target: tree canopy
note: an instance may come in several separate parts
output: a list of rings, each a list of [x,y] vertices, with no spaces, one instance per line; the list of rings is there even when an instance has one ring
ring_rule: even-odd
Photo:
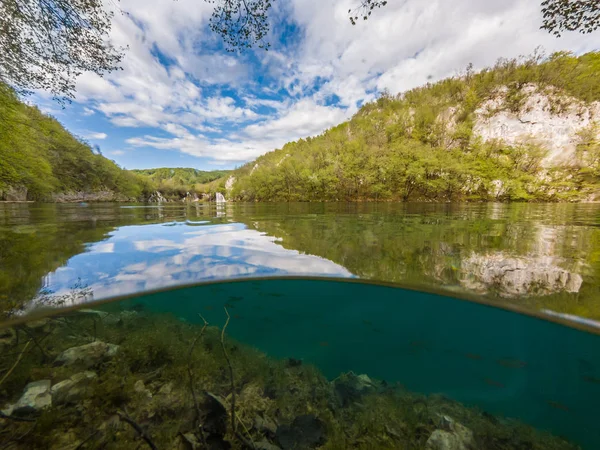
[[[0,81],[12,86],[20,95],[39,89],[52,93],[61,102],[74,98],[76,77],[84,72],[91,72],[100,75],[119,69],[125,49],[113,47],[107,38],[111,27],[112,13],[104,9],[102,0],[1,0],[0,5]],[[270,30],[269,13],[272,7],[272,0],[204,0],[215,6],[210,21],[210,29],[222,37],[227,50],[236,51],[256,47],[269,50],[268,34]],[[600,24],[600,8],[598,0],[543,0],[542,5],[543,21],[542,28],[558,36],[565,31],[577,31],[588,33],[597,29]],[[355,25],[360,19],[367,20],[375,10],[385,6],[388,2],[384,0],[357,0],[357,7],[348,11],[350,21]]]

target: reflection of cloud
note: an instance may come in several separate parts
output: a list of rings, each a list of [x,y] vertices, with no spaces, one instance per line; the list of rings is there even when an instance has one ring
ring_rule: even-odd
[[[87,252],[71,258],[65,267],[58,269],[47,277],[49,288],[57,292],[65,292],[80,278],[92,288],[95,299],[214,279],[228,279],[252,276],[283,275],[319,275],[351,277],[351,273],[343,267],[323,258],[286,249],[277,244],[277,239],[254,230],[248,229],[242,224],[232,224],[197,226],[191,227],[184,224],[167,228],[161,225],[122,227],[113,232],[107,241],[90,246]]]
[[[93,251],[97,253],[110,253],[114,252],[114,243],[100,243],[93,246]]]

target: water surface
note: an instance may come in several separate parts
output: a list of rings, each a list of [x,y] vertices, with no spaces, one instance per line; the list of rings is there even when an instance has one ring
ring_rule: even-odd
[[[0,301],[4,310],[26,303],[36,296],[43,299],[59,296],[62,301],[83,301],[208,280],[260,276],[295,275],[320,275],[330,277],[357,277],[461,294],[467,293],[529,308],[542,309],[600,320],[600,204],[228,204],[222,207],[206,204],[165,204],[160,206],[109,204],[70,205],[0,204]]]

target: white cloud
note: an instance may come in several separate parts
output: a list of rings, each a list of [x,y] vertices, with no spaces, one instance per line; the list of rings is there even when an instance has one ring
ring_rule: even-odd
[[[121,156],[125,154],[126,153],[122,150],[116,150],[109,152],[112,155],[117,156]]]
[[[126,143],[210,158],[216,163],[244,161],[281,146],[287,141],[317,134],[351,116],[357,110],[357,103],[373,100],[377,92],[387,88],[394,93],[459,73],[471,62],[476,69],[491,65],[499,58],[529,54],[541,44],[547,51],[568,50],[580,53],[600,47],[600,32],[584,35],[569,32],[559,40],[539,28],[541,18],[539,2],[524,0],[430,0],[397,0],[374,12],[369,20],[352,27],[348,19],[348,10],[356,6],[359,0],[297,0],[275,5],[272,18],[286,17],[302,30],[300,41],[286,48],[273,37],[273,50],[242,56],[215,52],[215,44],[219,38],[207,29],[212,5],[194,0],[167,1],[159,0],[122,0],[121,7],[129,14],[116,14],[111,38],[117,45],[129,45],[122,70],[103,78],[90,74],[83,74],[78,81],[78,100],[94,105],[83,112],[100,111],[117,127],[155,128],[156,132],[145,132],[127,139]],[[276,82],[266,86],[258,77],[274,77]],[[341,100],[339,105],[327,104],[333,97]],[[201,133],[210,133],[219,137],[210,139]]]
[[[93,132],[86,134],[85,138],[86,137],[88,139],[101,140],[106,139],[108,135],[106,133],[100,132]]]
[[[95,114],[95,112],[94,110],[87,107],[84,107],[83,110],[83,115],[86,116],[90,116]]]

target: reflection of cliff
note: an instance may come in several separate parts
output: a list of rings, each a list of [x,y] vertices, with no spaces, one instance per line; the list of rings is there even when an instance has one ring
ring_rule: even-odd
[[[499,295],[508,297],[526,295],[547,295],[559,292],[578,293],[583,281],[581,275],[567,271],[556,265],[556,258],[550,257],[512,257],[501,252],[488,255],[480,255],[474,254],[461,263],[461,284],[469,290],[481,293],[486,293],[491,290],[495,289]]]
[[[600,266],[593,258],[600,259],[600,229],[585,223],[592,215],[585,209],[592,206],[580,206],[580,211],[572,205],[490,205],[410,205],[403,207],[357,206],[352,214],[310,214],[310,208],[300,209],[292,218],[274,221],[268,219],[251,221],[248,225],[281,239],[281,246],[321,256],[343,265],[359,277],[394,282],[471,292],[537,306],[541,302],[544,306],[563,311],[584,311],[584,315],[600,315],[600,309],[589,305],[598,304],[598,281]],[[578,301],[572,296],[579,292]]]

